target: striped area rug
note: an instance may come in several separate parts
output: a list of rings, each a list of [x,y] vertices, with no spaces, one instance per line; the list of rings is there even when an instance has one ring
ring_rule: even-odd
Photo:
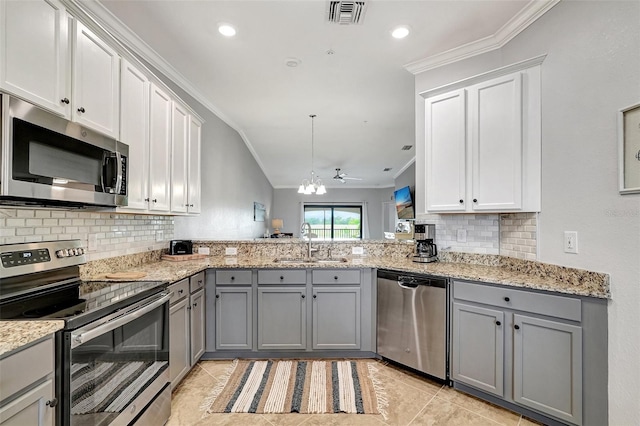
[[[370,360],[267,360],[263,361],[235,360],[233,369],[219,388],[213,390],[211,395],[202,406],[210,413],[336,413],[379,414],[385,410],[378,407],[386,401],[381,388],[372,376],[375,367]]]

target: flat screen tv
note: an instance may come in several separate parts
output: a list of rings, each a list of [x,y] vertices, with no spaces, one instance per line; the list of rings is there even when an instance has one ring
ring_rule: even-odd
[[[394,191],[394,196],[396,207],[398,219],[415,219],[414,207],[411,194],[410,188],[411,187],[407,186]]]

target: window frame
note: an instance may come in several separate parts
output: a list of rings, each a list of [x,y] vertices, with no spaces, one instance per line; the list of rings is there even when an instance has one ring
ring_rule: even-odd
[[[335,209],[345,208],[358,209],[360,217],[359,230],[359,238],[338,239],[337,241],[354,241],[363,240],[363,214],[364,207],[362,203],[304,203],[302,211],[303,221],[305,221],[306,213],[308,208],[331,209],[331,218],[330,239],[324,239],[320,241],[336,241],[335,236]]]

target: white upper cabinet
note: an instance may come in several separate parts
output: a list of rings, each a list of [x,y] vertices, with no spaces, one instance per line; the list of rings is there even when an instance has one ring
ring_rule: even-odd
[[[427,99],[425,106],[426,165],[427,211],[465,211],[466,149],[466,117],[465,90],[458,90],[453,92]]]
[[[116,51],[109,46],[81,23],[75,19],[74,23],[75,35],[73,42],[73,87],[72,120],[115,138],[119,138],[119,94],[120,58]]]
[[[188,177],[187,173],[188,151],[188,146],[189,116],[185,107],[174,100],[172,110],[172,157],[171,166],[171,212],[186,213],[188,208],[187,201],[187,187]]]
[[[169,212],[170,208],[170,164],[171,144],[172,98],[156,85],[151,83],[150,106],[150,125],[149,130],[150,140],[149,167],[150,193],[149,211]]]
[[[34,103],[65,117],[70,118],[71,76],[69,69],[69,18],[63,6],[56,0],[45,1],[0,1],[0,88]]]
[[[427,96],[425,100],[425,129],[424,156],[417,156],[418,170],[424,170],[424,175],[415,177],[425,183],[416,186],[416,205],[423,210],[417,214],[430,213],[540,211],[541,165],[540,114],[540,65],[485,80],[463,87],[456,83],[456,90]]]
[[[202,123],[191,114],[189,122],[189,148],[188,171],[188,213],[201,213],[201,135]]]
[[[127,61],[122,60],[121,73],[120,135],[121,141],[129,146],[128,171],[128,204],[127,209],[142,210],[147,210],[149,206],[149,159],[150,155],[149,142],[149,107],[150,83],[147,76]]]
[[[472,207],[473,211],[488,210],[504,210],[521,209],[522,205],[522,98],[521,73],[516,73],[474,85],[468,89],[469,99],[470,138],[472,160]]]

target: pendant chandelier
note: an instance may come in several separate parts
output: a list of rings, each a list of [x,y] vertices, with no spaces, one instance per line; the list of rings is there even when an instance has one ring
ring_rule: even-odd
[[[326,189],[320,178],[315,178],[315,174],[313,168],[314,139],[314,119],[317,115],[313,114],[308,116],[311,118],[311,175],[310,179],[304,179],[299,187],[297,192],[301,194],[309,195],[311,194],[322,195],[326,193]]]

